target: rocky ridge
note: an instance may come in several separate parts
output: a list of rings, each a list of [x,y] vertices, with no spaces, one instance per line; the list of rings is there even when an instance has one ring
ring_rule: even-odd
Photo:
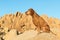
[[[53,39],[51,39],[46,37],[46,40],[48,39],[53,40],[54,38],[56,38],[56,40],[58,40],[60,38],[60,31],[59,30],[60,30],[60,20],[57,19],[54,19],[54,18],[48,18],[47,16],[44,15],[40,16],[32,8],[25,12],[24,14],[20,13],[20,12],[16,12],[16,14],[8,14],[3,16],[3,17],[0,18],[0,38],[1,40],[40,40],[40,39],[42,40],[44,40],[44,37],[46,35],[50,37],[51,36],[51,38],[53,37]],[[31,37],[30,36],[28,36],[28,38],[27,38],[27,35],[29,35],[29,33],[31,34]],[[31,33],[35,34],[35,36],[34,35],[32,36],[32,34]],[[33,30],[33,31],[30,31],[30,30]],[[47,34],[44,34],[44,33],[47,33]],[[37,35],[40,35],[40,36],[37,36]],[[41,34],[43,34],[42,36]],[[48,33],[49,35],[47,35]],[[52,36],[53,34],[54,36]],[[41,38],[39,39],[39,37]],[[22,36],[22,39],[21,39]],[[30,32],[32,32],[30,33]],[[50,34],[50,33],[52,33]],[[28,34],[26,35],[26,34]],[[13,38],[14,37],[14,39]],[[24,37],[26,37],[24,38]],[[15,39],[15,38],[17,38]],[[14,29],[14,30],[13,30]],[[26,32],[27,31],[27,32]],[[24,35],[25,35],[25,36]],[[50,36],[49,35],[50,35]],[[35,39],[34,39],[35,38]],[[42,39],[41,39],[42,38]]]

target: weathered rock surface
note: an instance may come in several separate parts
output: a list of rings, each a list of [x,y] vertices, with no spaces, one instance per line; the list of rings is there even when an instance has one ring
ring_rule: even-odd
[[[8,14],[0,18],[0,32],[1,36],[0,34],[0,39],[3,40],[3,39],[6,40],[59,40],[60,38],[60,30],[59,32],[60,28],[60,20],[56,18],[49,18],[45,15],[40,16],[32,9],[30,9],[23,14],[19,12],[16,12],[16,14]]]
[[[56,34],[56,37],[57,35],[60,39],[60,19],[55,18],[51,17],[49,17],[49,19],[47,15],[44,15],[40,16],[45,19],[47,23],[49,24],[50,28],[51,31]],[[46,19],[47,19],[48,20],[46,20]]]
[[[54,35],[51,33],[44,33],[36,34],[39,32],[32,30],[26,31],[22,34],[18,35],[16,34],[16,30],[12,29],[11,31],[7,33],[4,37],[5,40],[59,40],[59,38],[55,35]]]

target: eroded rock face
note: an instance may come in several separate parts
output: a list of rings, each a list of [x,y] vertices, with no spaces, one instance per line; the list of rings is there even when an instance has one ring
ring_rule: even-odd
[[[11,31],[7,33],[4,37],[5,40],[59,40],[59,38],[57,36],[50,33],[45,33],[37,34],[38,32],[34,30],[29,30],[24,32],[23,34],[17,35],[16,30],[12,29]]]
[[[35,26],[34,25],[32,21],[32,17],[30,15],[28,16],[25,14],[21,14],[17,12],[16,15],[12,15],[12,14],[7,16],[6,18],[6,16],[1,19],[1,26],[6,27],[8,27],[9,31],[11,29],[15,29],[22,32],[26,30],[33,29],[34,29]],[[33,27],[32,28],[32,26],[33,26]]]
[[[52,34],[48,33],[42,33],[32,38],[28,39],[29,40],[58,40],[60,39],[56,36]]]
[[[60,39],[60,19],[55,18],[46,16],[47,15],[42,15],[44,16],[40,16],[44,18],[49,25],[50,26],[50,30],[54,33],[56,34],[56,37],[57,35]]]
[[[18,12],[14,15],[14,14],[5,15],[1,20],[0,23],[1,21],[1,26],[6,27],[8,27],[9,31],[11,29],[15,29],[21,32],[24,32],[26,30],[30,30],[31,29],[36,30],[40,32],[41,31],[46,32],[50,32],[50,30],[49,26],[42,17],[39,16],[33,9],[29,9],[28,11],[23,14],[22,14]]]
[[[23,39],[21,39],[21,40],[24,40],[24,38],[26,38],[26,40],[28,40],[29,39],[30,40],[31,37],[33,37],[32,35],[34,34],[36,34],[36,35],[34,35],[35,37],[34,38],[36,38],[36,39],[33,39],[33,40],[39,40],[39,37],[41,38],[42,35],[41,36],[37,36],[37,35],[40,35],[40,31],[41,33],[48,33],[48,35],[47,34],[43,34],[42,40],[47,35],[48,36],[50,35],[52,37],[54,38],[52,40],[55,38],[55,36],[52,36],[49,33],[52,32],[58,35],[57,35],[60,38],[59,34],[60,34],[60,31],[58,31],[60,27],[59,26],[60,26],[60,21],[58,21],[58,19],[49,18],[46,15],[45,16],[43,15],[43,16],[40,16],[33,9],[30,9],[23,14],[19,12],[16,12],[16,14],[8,14],[0,18],[0,34],[2,34],[0,35],[1,40],[4,39],[4,40],[18,40],[19,39],[20,40],[21,37],[24,37]],[[30,30],[34,30],[30,33]],[[31,37],[30,36],[28,37],[29,34],[31,34]],[[8,37],[8,34],[10,37]],[[3,38],[3,36],[6,36]],[[47,37],[46,37],[46,40],[47,40]],[[53,33],[52,35],[54,35]],[[16,39],[13,39],[16,38]],[[55,27],[55,26],[57,26]],[[15,29],[13,30],[13,29]],[[38,32],[36,33],[36,32]],[[34,33],[32,34],[32,33]],[[11,36],[11,35],[13,35]],[[24,36],[24,35],[26,35]],[[27,36],[25,37],[25,36]],[[48,39],[50,39],[48,38]],[[28,34],[28,35],[27,35]],[[1,35],[2,35],[2,36]],[[37,37],[36,37],[37,36]],[[27,38],[26,37],[27,37]],[[30,37],[30,38],[29,38]],[[8,39],[7,39],[8,38]],[[31,40],[32,40],[32,39]]]

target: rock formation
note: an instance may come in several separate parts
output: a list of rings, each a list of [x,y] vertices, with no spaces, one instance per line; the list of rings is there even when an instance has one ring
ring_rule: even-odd
[[[24,40],[25,38],[24,38],[26,36],[26,40],[27,40],[27,38],[30,32],[30,30],[33,30],[33,32],[31,32],[31,38],[33,34],[32,33],[36,33],[36,35],[35,34],[33,38],[36,38],[36,36],[39,38],[40,37],[41,38],[41,36],[37,36],[37,35],[40,35],[40,33],[46,33],[49,34],[50,36],[55,38],[56,35],[60,38],[59,34],[60,34],[60,31],[58,31],[59,30],[60,22],[58,19],[49,18],[46,15],[39,16],[32,8],[28,9],[28,11],[25,12],[23,15],[22,13],[19,12],[16,12],[16,14],[7,14],[0,18],[0,38],[2,40],[4,39],[4,40],[18,40],[19,39],[19,40]],[[51,36],[50,33],[54,33],[52,35],[56,34],[55,36]],[[44,37],[46,34],[43,34]],[[24,37],[22,39],[19,38]],[[33,40],[37,40],[37,39],[33,39]],[[16,39],[13,39],[13,38],[16,38]],[[55,26],[57,26],[55,27]],[[55,29],[56,28],[56,30]],[[23,35],[21,36],[21,35]],[[26,35],[24,36],[24,35]],[[32,40],[32,38],[31,39]],[[14,29],[14,30],[13,30]],[[57,30],[58,29],[58,30]],[[27,31],[27,32],[26,31]],[[36,32],[37,31],[37,32]],[[26,33],[25,32],[26,32]],[[58,33],[59,32],[59,33]],[[24,33],[25,33],[25,34]],[[27,33],[27,34],[26,34]],[[39,34],[38,33],[39,33]],[[48,36],[48,35],[47,35]],[[30,36],[29,36],[30,37]],[[44,39],[44,38],[43,38]],[[53,40],[53,39],[52,39]]]
[[[25,14],[22,14],[18,12],[14,15],[14,14],[5,15],[1,20],[1,26],[6,27],[8,27],[9,31],[11,29],[15,29],[21,32],[25,31],[26,30],[32,29],[37,30],[40,32],[40,30],[44,32],[50,32],[50,29],[48,23],[47,25],[47,21],[46,23],[45,20],[36,13],[33,9],[29,9],[26,13],[25,11]],[[31,26],[32,24],[33,26],[34,27]]]

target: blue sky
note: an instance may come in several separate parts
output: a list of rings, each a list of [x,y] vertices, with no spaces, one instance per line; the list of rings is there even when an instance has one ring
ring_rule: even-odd
[[[0,0],[0,16],[4,16],[2,15],[7,14],[18,12],[17,11],[25,13],[23,12],[27,11],[29,8],[33,8],[39,15],[43,14],[47,14],[49,16],[55,17],[60,19],[60,0]]]

